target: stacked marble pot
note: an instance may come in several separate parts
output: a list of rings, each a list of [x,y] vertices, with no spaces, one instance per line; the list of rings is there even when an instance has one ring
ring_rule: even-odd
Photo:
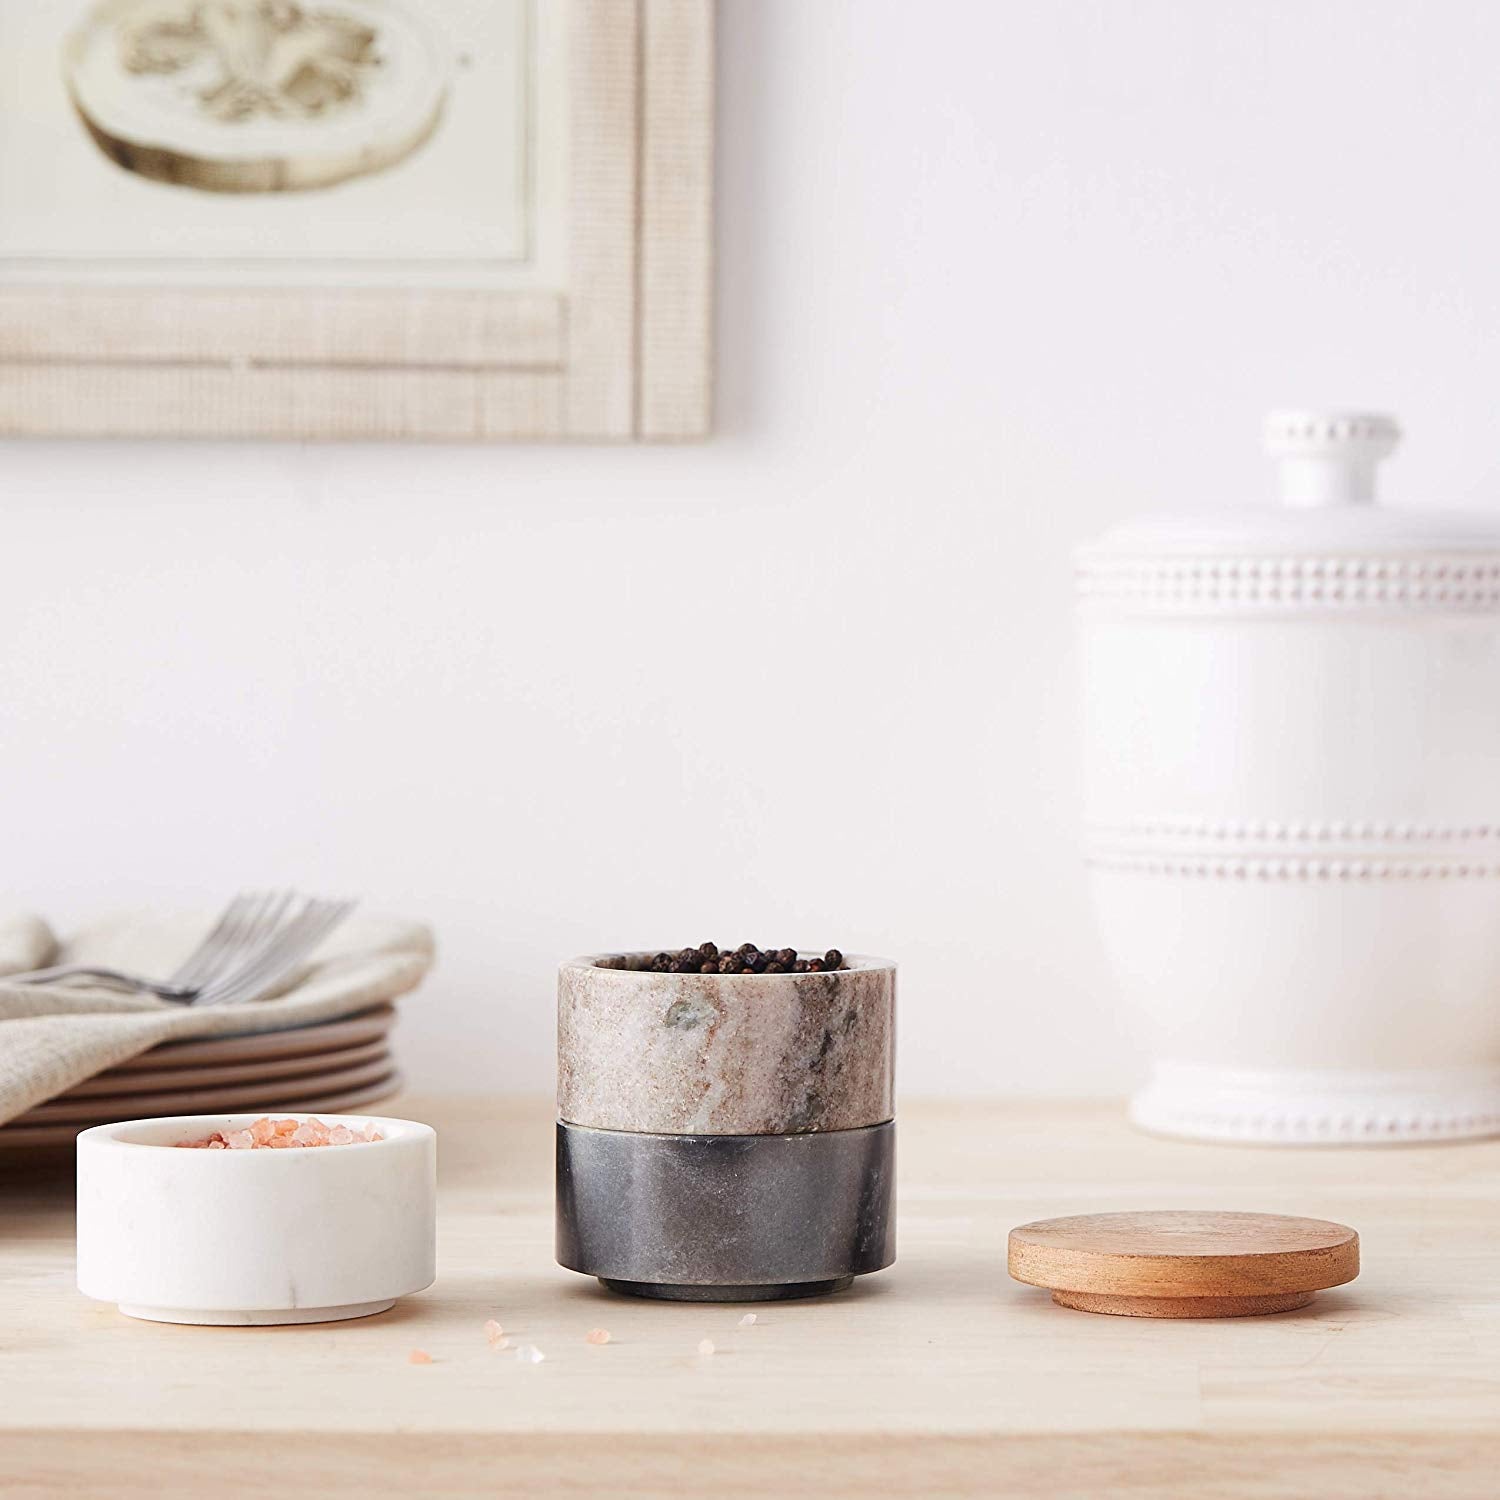
[[[682,1300],[740,1301],[816,1295],[834,1291],[894,1260],[894,1138],[893,1103],[895,964],[854,955],[836,972],[774,975],[669,974],[650,971],[648,953],[579,957],[560,966],[558,1004],[557,1257],[561,1265],[597,1277],[613,1291]]]

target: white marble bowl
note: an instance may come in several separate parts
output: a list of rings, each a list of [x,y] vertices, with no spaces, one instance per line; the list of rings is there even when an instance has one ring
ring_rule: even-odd
[[[127,1315],[156,1321],[224,1325],[290,1324],[348,1319],[385,1311],[399,1297],[425,1289],[435,1278],[436,1133],[424,1123],[367,1116],[319,1116],[327,1125],[344,1124],[357,1132],[372,1122],[384,1137],[381,1141],[289,1150],[174,1150],[181,1143],[249,1126],[258,1115],[175,1116],[103,1125],[84,1131],[77,1139],[77,1283],[86,1296],[117,1303]]]

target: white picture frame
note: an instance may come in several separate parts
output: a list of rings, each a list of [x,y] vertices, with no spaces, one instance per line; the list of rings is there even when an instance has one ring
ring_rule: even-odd
[[[562,252],[512,287],[311,286],[170,284],[0,284],[0,433],[20,436],[316,439],[541,440],[693,439],[707,435],[711,424],[713,0],[531,0],[565,28],[561,89],[567,136],[558,194]]]

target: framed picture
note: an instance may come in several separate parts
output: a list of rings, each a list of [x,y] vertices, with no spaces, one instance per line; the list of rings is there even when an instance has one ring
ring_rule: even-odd
[[[708,432],[711,400],[713,40],[711,0],[46,0],[0,0],[0,433],[358,439],[683,439]]]

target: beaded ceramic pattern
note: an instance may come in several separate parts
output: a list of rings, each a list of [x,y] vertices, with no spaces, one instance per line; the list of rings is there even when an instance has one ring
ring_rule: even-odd
[[[1345,611],[1392,608],[1422,612],[1489,612],[1500,610],[1500,557],[1488,553],[1393,557],[1338,555],[1151,558],[1091,556],[1080,559],[1076,572],[1078,593],[1085,603],[1126,606],[1147,612],[1209,613],[1287,609]]]
[[[1149,855],[1100,855],[1089,856],[1087,864],[1100,871],[1164,877],[1230,880],[1289,881],[1357,881],[1480,880],[1500,878],[1500,863],[1410,859],[1406,860],[1274,859],[1165,857]]]
[[[1154,818],[1111,825],[1093,824],[1090,836],[1100,840],[1167,839],[1234,843],[1257,842],[1295,843],[1394,842],[1448,842],[1491,841],[1500,839],[1500,823],[1448,824],[1436,825],[1394,821],[1281,822],[1273,820],[1219,820],[1180,818]]]

